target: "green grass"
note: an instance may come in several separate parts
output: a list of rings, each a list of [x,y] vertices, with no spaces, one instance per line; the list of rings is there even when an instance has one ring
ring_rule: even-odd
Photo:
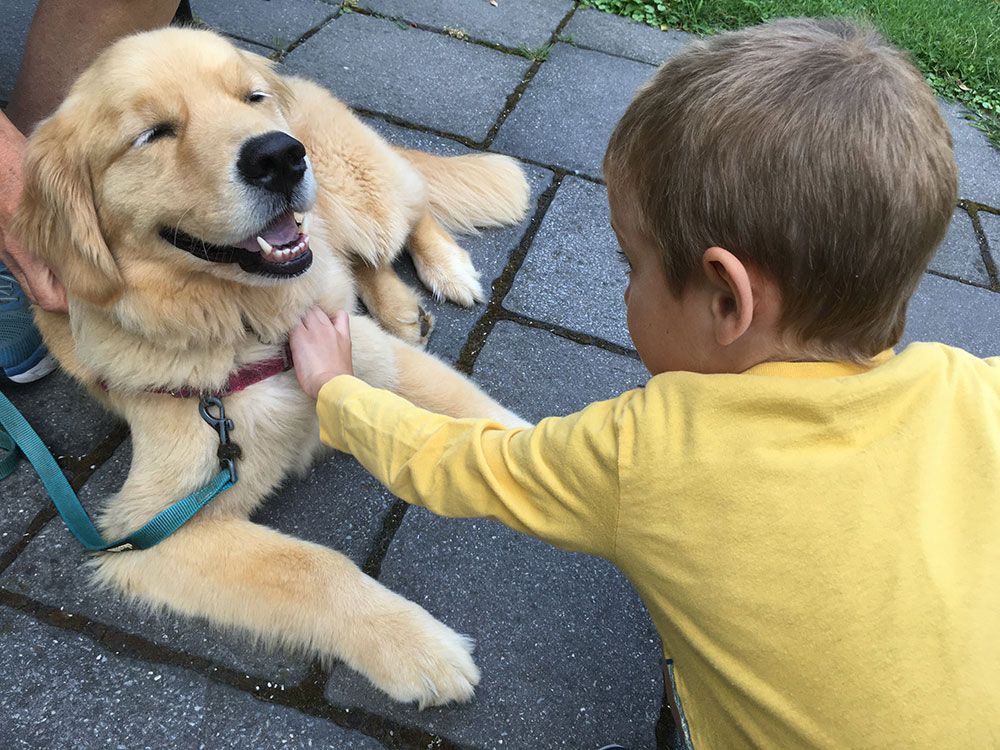
[[[523,44],[516,49],[519,55],[537,62],[541,62],[545,60],[552,47],[552,44],[546,44],[538,47],[530,48]]]
[[[935,91],[944,97],[962,102],[974,113],[975,124],[987,133],[994,144],[1000,148],[1000,0],[654,0],[647,2],[632,0],[586,0],[587,5],[653,25],[701,34],[736,28],[786,16],[822,17],[836,15],[850,17],[878,28],[893,44],[910,51],[919,67]]]

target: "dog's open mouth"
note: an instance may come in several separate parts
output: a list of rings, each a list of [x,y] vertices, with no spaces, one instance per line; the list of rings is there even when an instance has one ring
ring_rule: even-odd
[[[217,245],[192,236],[174,228],[162,228],[159,236],[174,246],[204,260],[217,263],[238,263],[241,269],[249,273],[269,277],[293,277],[305,272],[312,264],[312,254],[309,247],[308,226],[308,217],[304,216],[300,225],[292,211],[287,211],[258,233],[232,245]]]

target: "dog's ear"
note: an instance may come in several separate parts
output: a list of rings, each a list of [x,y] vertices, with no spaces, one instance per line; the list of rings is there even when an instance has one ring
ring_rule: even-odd
[[[269,59],[243,50],[238,50],[249,68],[257,73],[265,80],[270,91],[275,98],[282,113],[287,117],[291,111],[294,95],[292,91],[283,78],[274,71],[275,63]]]
[[[24,187],[20,204],[13,219],[13,231],[26,247],[51,266],[71,296],[102,306],[112,303],[123,292],[123,279],[101,231],[96,209],[90,169],[81,145],[80,128],[73,128],[65,110],[61,109],[37,128],[28,141],[24,164]]]

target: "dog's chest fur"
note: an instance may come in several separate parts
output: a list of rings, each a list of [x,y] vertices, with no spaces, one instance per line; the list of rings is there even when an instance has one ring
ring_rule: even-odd
[[[198,398],[175,398],[167,394],[122,395],[109,392],[108,401],[129,423],[132,436],[132,476],[144,476],[143,488],[131,487],[127,501],[118,503],[112,516],[103,518],[105,527],[123,533],[209,481],[220,469],[217,453],[220,441],[217,431],[200,417]],[[218,496],[201,513],[215,517],[251,513],[286,477],[303,474],[323,448],[319,441],[315,404],[299,387],[293,371],[286,371],[222,398],[226,417],[232,420],[231,440],[239,445],[242,453],[236,463],[239,479],[236,485]],[[182,439],[164,440],[164,435],[182,436]]]
[[[237,368],[280,354],[288,333],[306,306],[315,303],[319,284],[339,293],[352,291],[337,273],[339,284],[330,278],[332,269],[322,259],[304,278],[284,287],[259,290],[259,307],[246,306],[250,313],[224,308],[218,299],[189,300],[185,312],[213,324],[194,331],[179,325],[162,331],[130,328],[127,311],[87,309],[71,316],[75,349],[84,367],[108,386],[105,401],[130,424],[133,442],[133,473],[147,477],[148,491],[130,493],[129,509],[121,509],[112,523],[130,523],[153,514],[208,481],[219,471],[217,433],[198,415],[198,398],[178,398],[150,390],[188,387],[210,393],[220,388]],[[303,473],[321,450],[314,402],[302,392],[292,369],[272,376],[222,398],[227,417],[234,421],[232,438],[243,450],[238,464],[239,483],[214,500],[204,511],[208,515],[249,514],[289,475]],[[221,331],[223,336],[206,335],[205,328]],[[164,435],[184,436],[181,440],[164,441]],[[218,323],[218,316],[230,315],[227,323]],[[167,487],[177,498],[162,494]]]

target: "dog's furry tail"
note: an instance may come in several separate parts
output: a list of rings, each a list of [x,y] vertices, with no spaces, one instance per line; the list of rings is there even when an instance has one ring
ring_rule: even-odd
[[[397,149],[412,164],[425,180],[429,205],[432,215],[437,222],[447,229],[461,233],[474,233],[476,229],[520,222],[527,211],[530,193],[528,183],[518,163],[512,158],[497,154],[474,154],[450,157],[445,157],[407,149]]]

